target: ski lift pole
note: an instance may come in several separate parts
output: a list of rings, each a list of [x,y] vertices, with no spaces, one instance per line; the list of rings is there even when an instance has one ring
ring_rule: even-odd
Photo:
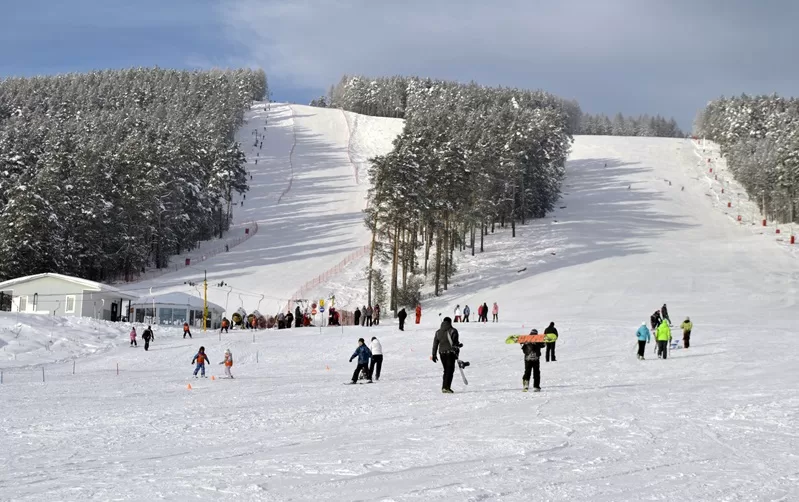
[[[204,293],[203,298],[204,302],[203,319],[203,332],[207,331],[207,287],[208,287],[207,280],[207,270],[204,270],[204,284],[203,282],[204,289]]]

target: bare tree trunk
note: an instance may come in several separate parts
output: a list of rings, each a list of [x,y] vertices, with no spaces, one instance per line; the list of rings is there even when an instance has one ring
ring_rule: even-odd
[[[474,256],[475,254],[475,227],[473,223],[472,222],[471,229],[471,255]]]
[[[449,250],[450,236],[449,220],[447,219],[445,222],[444,235],[443,249],[444,255],[444,282],[443,286],[444,292],[448,290],[449,263],[449,258],[450,254]]]
[[[484,236],[486,235],[486,231],[487,231],[485,223],[481,223],[480,247],[480,253],[484,252]]]
[[[440,296],[440,287],[441,265],[441,241],[440,228],[436,233],[436,260],[435,267],[435,296]]]
[[[391,289],[391,294],[390,307],[392,311],[396,311],[397,302],[398,280],[399,256],[400,239],[401,229],[401,224],[398,223],[394,231],[394,244],[392,266]]]
[[[373,233],[371,246],[368,276],[368,305],[372,305],[372,290],[373,268],[374,256],[376,244],[377,227],[378,221],[376,215],[375,218]]]

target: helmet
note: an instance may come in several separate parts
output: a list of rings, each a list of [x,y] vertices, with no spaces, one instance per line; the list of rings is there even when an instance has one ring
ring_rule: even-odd
[[[532,329],[530,333],[530,335],[537,335],[538,333],[537,329]]]
[[[642,326],[646,326],[646,322],[644,322],[646,321],[642,322]]]
[[[225,354],[229,354],[231,353],[230,349],[226,349],[225,352]]]

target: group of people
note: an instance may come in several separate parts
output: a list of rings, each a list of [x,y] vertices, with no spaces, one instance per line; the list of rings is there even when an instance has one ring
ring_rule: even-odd
[[[149,324],[147,328],[142,334],[142,338],[144,341],[144,348],[147,352],[149,349],[150,342],[154,340],[154,334]],[[135,326],[131,328],[130,336],[130,347],[138,347],[137,340],[137,334]]]
[[[354,325],[358,325],[366,327],[370,327],[374,325],[379,325],[380,321],[380,308],[379,304],[375,304],[374,307],[365,305],[361,308],[357,308],[354,314]]]
[[[461,311],[460,305],[456,305],[454,312],[454,323],[463,322],[470,323],[471,309],[467,304]],[[478,306],[477,313],[478,317],[477,322],[488,322],[488,315],[489,309],[487,303]],[[493,322],[498,322],[498,316],[499,310],[498,305],[495,301],[491,310]]]
[[[351,383],[355,385],[362,374],[369,384],[375,381],[379,381],[383,359],[382,345],[376,337],[372,337],[370,346],[366,346],[364,338],[359,338],[357,347],[349,360],[358,359],[358,364],[353,374]]]
[[[205,351],[205,347],[201,346],[193,358],[190,364],[195,364],[195,368],[193,376],[198,379],[198,371],[202,377],[207,378],[205,365],[209,363],[209,359]],[[225,376],[232,379],[234,378],[231,372],[231,369],[233,365],[233,357],[230,349],[227,349],[224,354],[224,360],[218,364],[224,364],[225,368]]]
[[[667,359],[669,345],[672,339],[671,330],[671,321],[668,312],[667,305],[664,303],[660,310],[656,310],[650,317],[650,321],[656,342],[656,351],[658,358]],[[652,335],[645,321],[641,326],[636,333],[638,344],[638,349],[637,356],[639,360],[645,360],[645,351],[646,345],[650,342]],[[686,316],[680,327],[683,332],[683,348],[690,348],[690,339],[693,326],[690,317]]]

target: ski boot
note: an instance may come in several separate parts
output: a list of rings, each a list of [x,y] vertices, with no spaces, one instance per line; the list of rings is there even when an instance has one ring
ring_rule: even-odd
[[[534,392],[540,392],[541,390],[541,388],[539,387],[535,387],[534,390]]]
[[[523,392],[528,392],[529,388],[529,380],[523,380]]]

